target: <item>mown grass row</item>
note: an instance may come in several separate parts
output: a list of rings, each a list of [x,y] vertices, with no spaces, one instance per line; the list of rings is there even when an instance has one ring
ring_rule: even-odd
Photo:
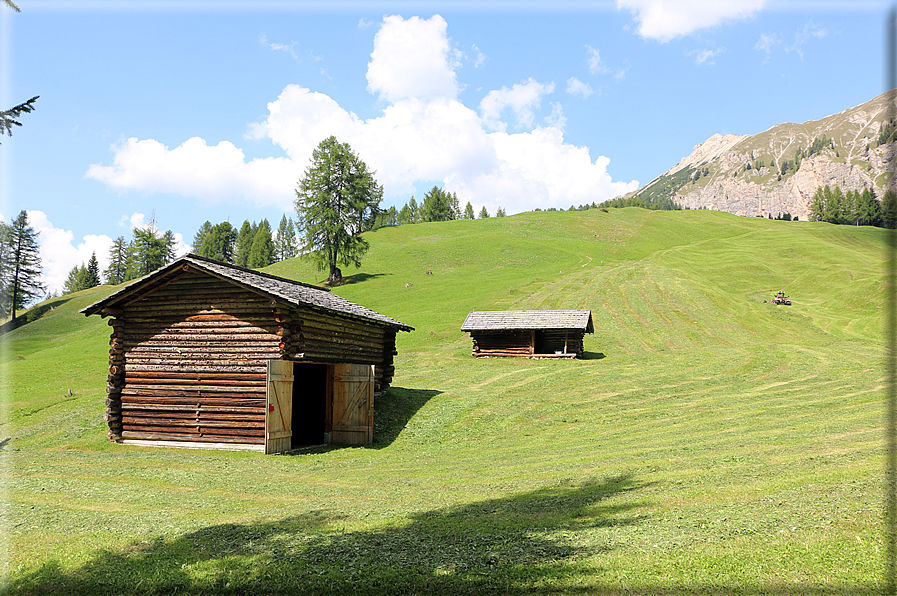
[[[882,477],[881,260],[884,231],[750,219],[709,212],[654,212],[623,210],[527,214],[501,219],[417,225],[376,231],[361,271],[344,271],[350,282],[334,291],[416,327],[412,334],[400,334],[395,387],[375,407],[375,444],[369,448],[330,448],[286,456],[123,447],[106,444],[102,418],[106,325],[73,313],[110,290],[87,291],[8,337],[5,365],[4,479],[9,557],[8,594],[333,593],[863,594],[877,592],[882,579]],[[460,325],[469,309],[590,308],[597,332],[586,339],[587,359],[576,361],[473,359]],[[310,282],[322,277],[301,260],[272,266],[273,272]],[[780,287],[790,292],[795,306],[777,308],[764,301]]]

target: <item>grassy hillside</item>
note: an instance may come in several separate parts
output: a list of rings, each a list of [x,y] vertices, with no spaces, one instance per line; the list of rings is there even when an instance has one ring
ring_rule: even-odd
[[[507,218],[422,224],[369,233],[371,249],[360,270],[343,270],[350,281],[335,292],[417,328],[399,336],[395,386],[375,406],[375,444],[368,448],[327,448],[295,455],[138,448],[107,444],[102,418],[108,326],[75,312],[110,291],[108,287],[78,293],[39,320],[7,335],[0,355],[5,413],[3,426],[4,534],[8,542],[7,594],[433,593],[762,594],[876,594],[882,576],[883,384],[881,364],[884,230],[743,218],[710,211],[659,212],[632,209],[529,213]],[[472,359],[470,339],[458,329],[469,310],[590,308],[596,331],[585,338],[586,360]],[[272,265],[275,274],[310,282],[326,277],[301,260]],[[779,288],[789,292],[794,306],[777,308],[765,301]]]

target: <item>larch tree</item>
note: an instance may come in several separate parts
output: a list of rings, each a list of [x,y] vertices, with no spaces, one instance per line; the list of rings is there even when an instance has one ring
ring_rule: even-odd
[[[463,218],[466,219],[471,220],[475,219],[475,216],[473,208],[470,202],[465,205],[464,214]]]
[[[362,257],[368,249],[368,244],[359,234],[365,230],[365,221],[378,212],[383,190],[365,164],[346,143],[339,143],[335,137],[331,136],[320,143],[313,152],[310,165],[306,170],[296,192],[297,227],[302,237],[301,251],[315,260],[319,268],[329,270],[328,282],[332,284],[342,281],[341,266],[360,266]]]
[[[248,267],[250,255],[254,238],[257,228],[254,222],[252,224],[247,220],[244,221],[237,236],[236,247],[235,264],[244,267]]]
[[[5,257],[0,278],[0,311],[5,316],[10,316],[15,322],[17,311],[22,309],[45,292],[47,288],[40,282],[41,268],[41,258],[37,238],[39,234],[29,225],[26,211],[23,210],[4,230],[2,240],[6,247],[0,250]]]

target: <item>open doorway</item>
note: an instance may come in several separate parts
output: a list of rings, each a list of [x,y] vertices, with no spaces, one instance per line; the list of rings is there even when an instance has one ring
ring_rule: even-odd
[[[300,363],[296,362],[293,368],[294,381],[292,395],[292,434],[291,449],[309,445],[317,445],[325,443],[325,435],[327,423],[328,381],[328,366],[324,364]]]

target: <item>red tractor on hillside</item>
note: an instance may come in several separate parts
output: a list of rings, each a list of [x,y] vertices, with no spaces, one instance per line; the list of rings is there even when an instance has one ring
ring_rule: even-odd
[[[790,306],[792,304],[790,298],[785,295],[784,291],[779,290],[776,294],[772,300],[772,303],[776,305],[786,305]]]

